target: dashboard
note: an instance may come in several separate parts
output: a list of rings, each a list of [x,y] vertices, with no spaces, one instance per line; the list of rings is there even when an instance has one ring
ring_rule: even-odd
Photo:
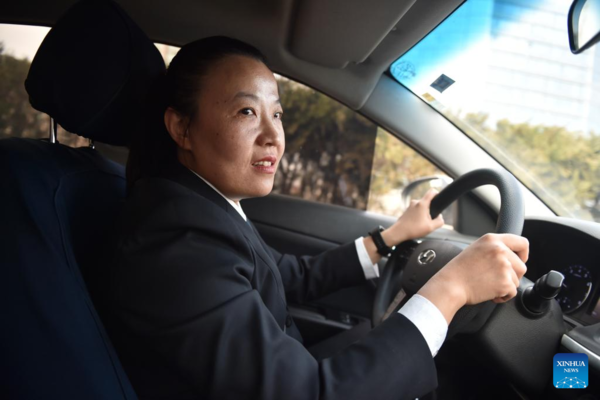
[[[530,242],[530,255],[527,265],[528,269],[526,277],[534,281],[551,270],[561,272],[565,277],[561,290],[556,299],[561,307],[566,321],[586,326],[600,322],[600,224],[564,218],[528,218],[524,224],[523,234]]]

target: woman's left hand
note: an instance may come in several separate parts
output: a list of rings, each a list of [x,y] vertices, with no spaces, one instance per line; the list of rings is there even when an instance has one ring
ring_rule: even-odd
[[[392,226],[382,233],[385,242],[390,246],[394,246],[404,241],[426,236],[433,231],[443,226],[444,222],[443,218],[441,214],[433,220],[430,215],[430,205],[432,200],[438,193],[435,189],[430,189],[421,200],[412,200],[410,205],[397,221]]]

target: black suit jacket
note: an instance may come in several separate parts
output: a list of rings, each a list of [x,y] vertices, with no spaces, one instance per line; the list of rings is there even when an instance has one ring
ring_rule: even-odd
[[[331,358],[317,362],[302,345],[300,336],[287,310],[287,301],[301,302],[319,297],[341,288],[358,284],[365,280],[353,242],[315,257],[298,257],[279,254],[266,245],[252,225],[244,221],[225,199],[183,166],[175,164],[161,177],[138,181],[131,192],[126,205],[112,278],[109,328],[126,369],[140,397],[233,399],[388,399],[413,398],[435,388],[436,373],[429,349],[418,329],[402,315],[396,314],[362,340]]]

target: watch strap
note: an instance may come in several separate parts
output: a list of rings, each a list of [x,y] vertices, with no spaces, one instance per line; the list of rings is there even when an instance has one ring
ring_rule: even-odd
[[[379,254],[383,256],[389,256],[394,249],[394,247],[387,246],[381,234],[384,229],[382,226],[378,226],[378,227],[369,232],[369,236],[371,236]]]

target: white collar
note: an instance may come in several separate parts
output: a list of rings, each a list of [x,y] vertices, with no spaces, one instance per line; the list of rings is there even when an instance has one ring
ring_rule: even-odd
[[[216,192],[220,195],[237,211],[244,220],[245,221],[247,221],[247,217],[242,209],[242,208],[239,202],[235,202],[225,196],[213,185],[201,176],[194,171],[188,168],[191,172],[192,172],[199,178],[205,182],[210,187]]]

